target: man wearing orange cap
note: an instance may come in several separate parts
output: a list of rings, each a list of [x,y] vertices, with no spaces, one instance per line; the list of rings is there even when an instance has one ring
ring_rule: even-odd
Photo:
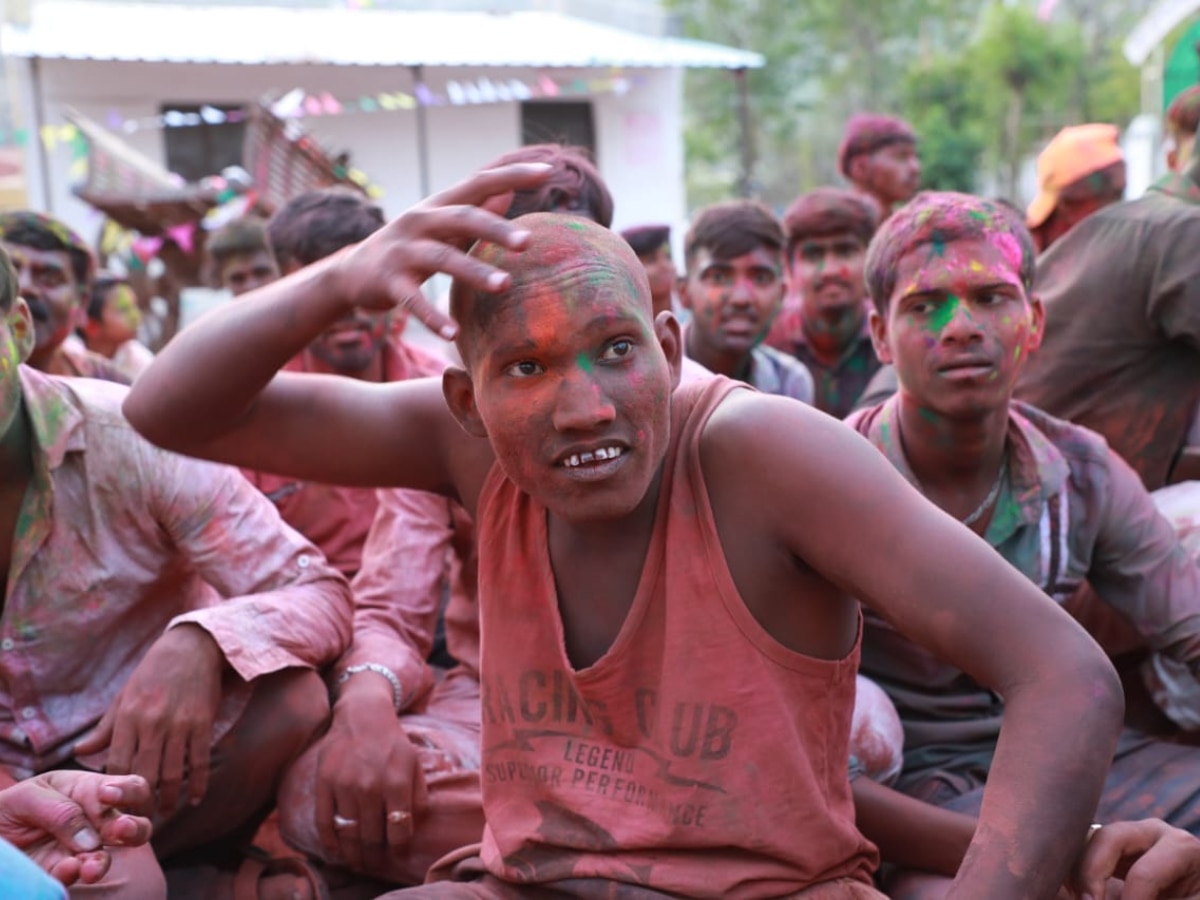
[[[1088,124],[1063,128],[1042,152],[1037,161],[1039,192],[1027,209],[1026,222],[1034,236],[1038,251],[1042,252],[1084,218],[1122,198],[1126,184],[1126,169],[1123,154],[1118,142],[1119,131],[1115,126],[1104,124]]]
[[[1200,461],[1200,448],[1189,448],[1188,432],[1200,398],[1200,241],[1200,161],[1194,156],[1186,172],[1168,174],[1139,199],[1106,207],[1080,222],[1040,256],[1034,288],[1046,307],[1042,347],[1029,358],[1015,396],[1051,414],[1096,430],[1139,474],[1148,489],[1155,490],[1173,481],[1198,477],[1191,461]]]
[[[1166,124],[1165,145],[1168,168],[1174,172],[1182,172],[1190,161],[1198,129],[1200,129],[1200,85],[1194,85],[1181,92],[1173,99],[1166,112]]]

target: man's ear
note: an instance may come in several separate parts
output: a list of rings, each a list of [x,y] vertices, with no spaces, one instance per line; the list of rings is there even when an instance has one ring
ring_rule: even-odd
[[[887,324],[885,317],[880,314],[877,308],[872,305],[869,314],[869,327],[872,343],[879,360],[884,364],[893,364],[893,360],[888,339]]]
[[[1044,305],[1040,297],[1032,294],[1029,300],[1031,315],[1031,326],[1026,340],[1024,349],[1027,357],[1039,348],[1043,339],[1045,315]]]
[[[475,401],[474,387],[470,374],[462,367],[450,366],[443,373],[443,394],[450,410],[461,426],[467,433],[475,437],[486,439],[488,435]]]
[[[869,168],[871,161],[867,154],[860,153],[851,158],[847,167],[847,178],[853,183],[860,184],[868,180]]]
[[[36,336],[31,314],[24,300],[19,296],[14,299],[11,307],[5,316],[8,327],[14,337],[18,353],[19,362],[26,363],[36,346]]]
[[[659,342],[667,359],[671,374],[672,389],[678,387],[681,377],[683,350],[683,344],[680,323],[672,312],[665,310],[657,315],[654,323],[655,335]]]

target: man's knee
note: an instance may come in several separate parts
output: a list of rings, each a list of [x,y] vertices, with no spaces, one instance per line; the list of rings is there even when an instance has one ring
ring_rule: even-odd
[[[281,835],[289,845],[311,856],[324,859],[325,853],[316,825],[316,806],[318,745],[309,748],[289,767],[280,784],[277,796],[277,805]]]
[[[104,879],[100,883],[89,885],[76,885],[69,889],[70,900],[151,900],[164,900],[167,896],[167,884],[161,868],[150,845],[144,845],[139,847],[115,848],[111,851],[112,864]]]
[[[891,784],[899,774],[903,764],[903,727],[895,707],[884,691],[869,679],[859,675],[856,681],[856,695],[851,728],[850,753],[857,759],[865,774],[873,780],[885,784]]]
[[[327,727],[330,714],[328,692],[324,682],[316,672],[308,670],[288,670],[266,676],[263,684],[256,688],[256,694],[250,712],[258,714],[270,724],[269,743],[294,758],[300,755]]]
[[[951,879],[936,875],[916,872],[903,871],[896,874],[886,886],[886,895],[894,900],[942,900],[947,894],[952,883]]]

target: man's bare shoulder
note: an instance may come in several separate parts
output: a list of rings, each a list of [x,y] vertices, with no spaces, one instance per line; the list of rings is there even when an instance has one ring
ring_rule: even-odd
[[[799,503],[810,509],[850,494],[860,497],[874,486],[891,494],[902,480],[873,446],[841,421],[789,398],[736,390],[713,412],[701,435],[700,460],[710,491],[724,487],[739,491],[760,508],[763,522],[788,523],[788,531],[794,527]]]
[[[792,468],[799,464],[819,467],[838,457],[844,447],[872,449],[856,432],[841,421],[808,405],[787,397],[750,391],[733,391],[714,411],[705,425],[701,438],[701,452],[705,457],[729,454],[733,458],[740,459],[742,468],[752,468],[764,463],[786,459]],[[769,480],[778,473],[758,471],[757,475]]]

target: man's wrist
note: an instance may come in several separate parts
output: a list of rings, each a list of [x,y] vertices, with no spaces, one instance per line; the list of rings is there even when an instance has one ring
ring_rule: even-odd
[[[164,634],[165,638],[186,644],[190,656],[201,655],[216,667],[223,667],[226,662],[224,652],[213,636],[204,628],[197,623],[185,622],[172,627]]]
[[[403,710],[406,702],[405,690],[398,677],[390,668],[378,663],[363,663],[350,666],[343,670],[336,683],[340,699],[350,685],[366,681],[372,684],[371,693],[375,694],[383,687],[390,691],[392,708],[397,715]]]

